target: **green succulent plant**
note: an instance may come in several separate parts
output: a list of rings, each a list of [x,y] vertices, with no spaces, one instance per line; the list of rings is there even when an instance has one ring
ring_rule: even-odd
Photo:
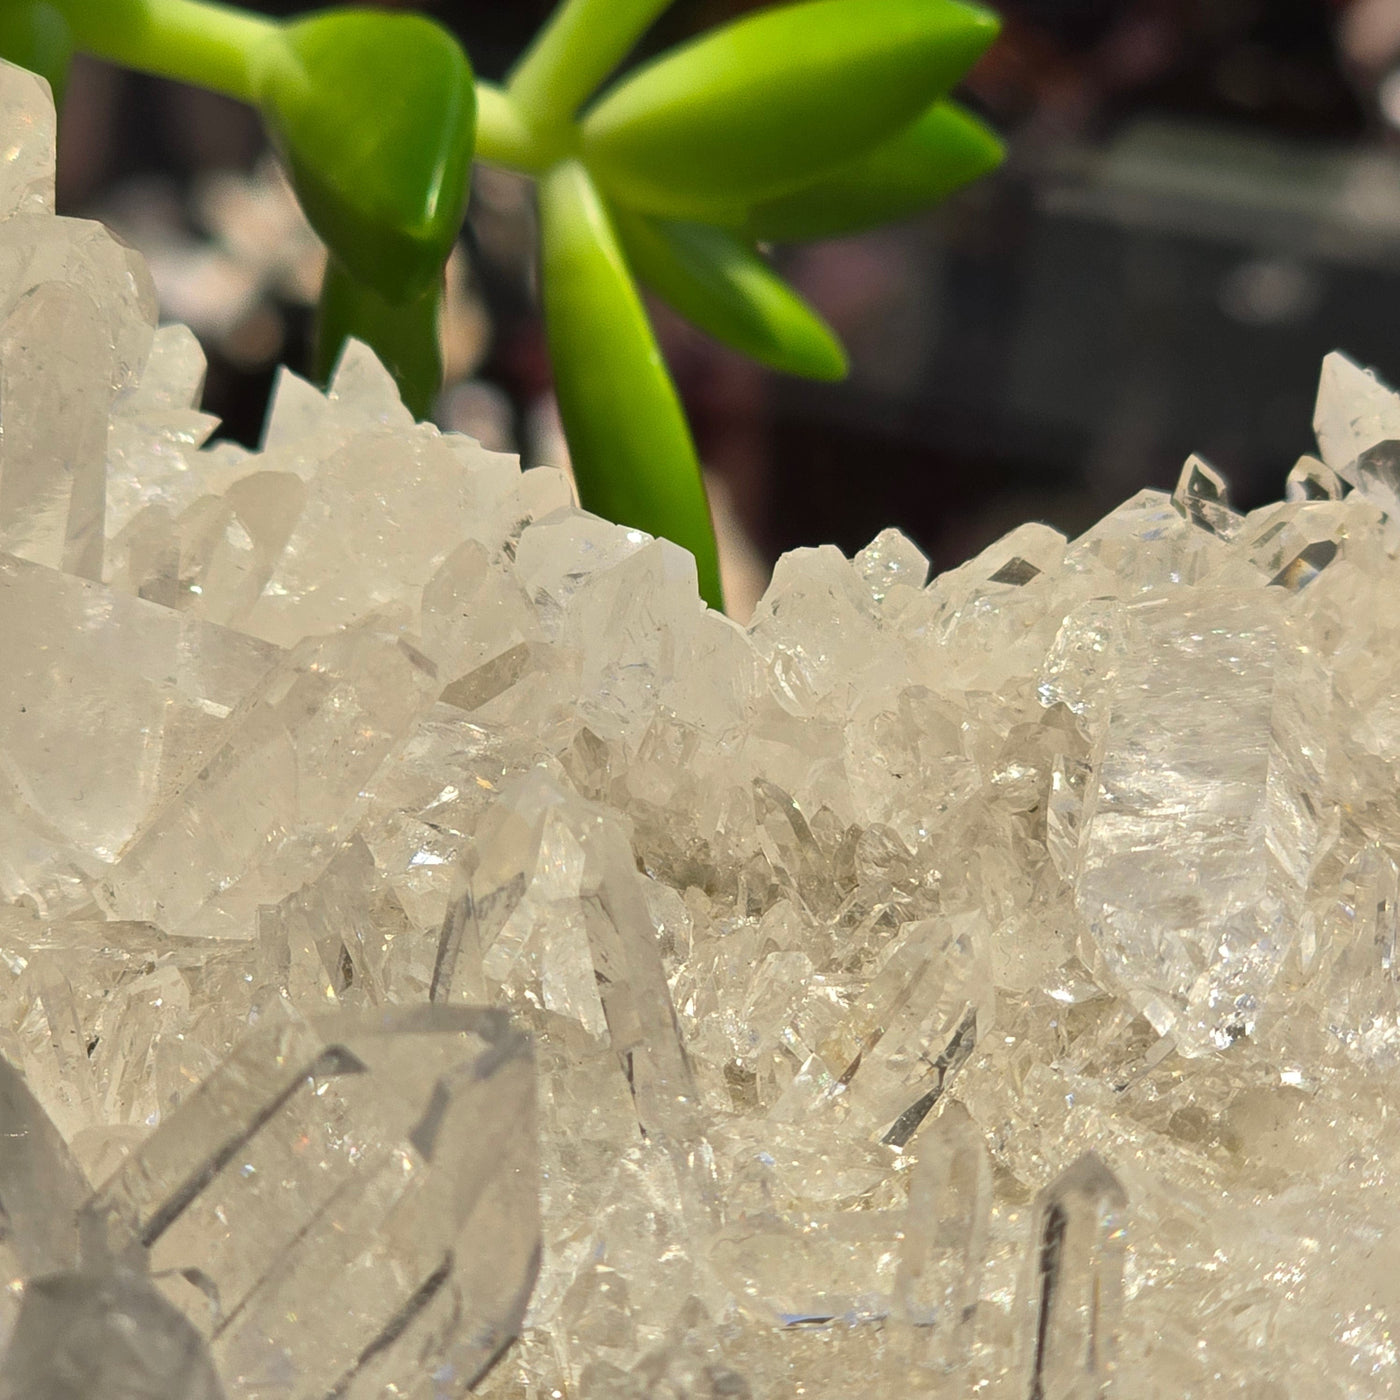
[[[762,245],[850,233],[913,213],[996,166],[1002,151],[996,136],[946,95],[997,34],[995,17],[960,0],[798,0],[739,18],[626,73],[599,93],[669,0],[564,0],[501,87],[475,81],[467,56],[447,30],[419,14],[340,7],[281,22],[202,0],[0,0],[0,55],[42,73],[60,95],[74,50],[225,93],[258,108],[308,217],[331,253],[318,326],[317,371],[326,374],[348,335],[368,341],[393,372],[408,406],[425,417],[442,379],[435,333],[445,264],[465,214],[472,158],[523,172],[537,180],[544,312],[560,410],[584,506],[693,550],[705,600],[722,607],[717,553],[695,447],[638,291],[639,282],[708,334],[774,369],[825,380],[843,377],[847,359],[833,331],[767,263]]]

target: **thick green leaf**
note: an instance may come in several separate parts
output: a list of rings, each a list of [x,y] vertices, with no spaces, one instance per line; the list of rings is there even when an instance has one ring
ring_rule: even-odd
[[[774,369],[817,379],[843,379],[849,366],[839,340],[818,314],[745,243],[723,230],[706,225],[655,220],[621,209],[615,211],[615,223],[626,257],[641,281],[693,324],[716,339]]]
[[[670,539],[695,553],[701,596],[713,607],[722,607],[717,551],[698,461],[685,418],[603,202],[582,164],[568,161],[554,168],[539,183],[543,304],[557,396],[581,501],[586,508],[612,520]]]
[[[901,132],[864,155],[824,175],[811,184],[751,208],[744,230],[754,240],[779,242],[836,237],[904,218],[936,203],[964,185],[996,168],[1005,153],[1000,139],[980,121],[952,102],[939,102]]]
[[[394,377],[404,403],[419,421],[428,418],[442,382],[442,364],[437,323],[442,297],[442,278],[414,301],[391,304],[332,259],[327,264],[317,316],[314,373],[322,383],[328,379],[348,338],[354,337],[369,345]]]
[[[436,282],[464,218],[475,130],[475,93],[470,65],[457,42],[445,29],[419,15],[349,9],[324,12],[288,25],[279,41],[267,45],[258,56],[257,97],[271,135],[285,159],[307,217],[346,269],[391,302],[415,300]]]
[[[582,151],[589,167],[611,192],[646,213],[714,221],[728,212],[793,189],[860,154],[908,124],[935,99],[941,97],[987,47],[998,29],[993,15],[955,0],[813,0],[768,10],[721,28],[639,69],[604,96],[582,121]]]
[[[36,3],[13,3],[0,3],[0,56],[45,78],[50,84],[56,104],[61,102],[74,46],[71,29],[66,19],[53,5],[40,0]]]

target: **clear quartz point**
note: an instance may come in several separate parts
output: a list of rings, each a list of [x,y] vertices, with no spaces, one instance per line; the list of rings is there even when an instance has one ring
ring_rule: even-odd
[[[258,905],[283,898],[324,866],[369,779],[436,697],[436,669],[420,652],[394,635],[369,626],[302,643],[262,678],[224,734],[225,742],[126,850],[104,883],[104,897],[122,917],[153,918],[172,930],[246,931]]]
[[[9,899],[30,898],[45,912],[61,913],[90,903],[92,886],[199,767],[229,715],[277,660],[279,651],[255,639],[201,622],[137,598],[112,593],[93,582],[0,554],[0,603],[7,661],[7,704],[0,708],[0,747],[5,753],[9,781],[0,791],[0,830],[10,833],[0,865],[0,885]]]
[[[1323,922],[1321,950],[1322,1019],[1328,1033],[1336,1038],[1355,1059],[1379,1069],[1400,1062],[1400,871],[1392,854],[1373,843],[1357,853],[1343,875],[1338,900]]]
[[[273,384],[261,445],[264,452],[273,453],[287,449],[327,428],[331,412],[325,396],[306,380],[297,375],[285,366],[279,366]]]
[[[151,1400],[226,1400],[204,1338],[139,1272],[120,1268],[99,1272],[71,1272],[35,1278],[26,1285],[15,1332],[0,1364],[0,1396],[7,1400]]]
[[[0,221],[16,216],[52,214],[54,206],[56,143],[56,115],[52,95],[45,80],[15,65],[5,64],[0,70],[0,129],[6,133],[6,142],[0,150]]]
[[[898,530],[888,529],[883,531],[855,556],[854,563],[857,570],[869,585],[877,602],[886,603],[904,589],[918,590],[924,587],[928,579],[929,563],[927,556]]]
[[[960,1103],[951,1103],[918,1136],[913,1146],[918,1155],[911,1180],[908,1215],[895,1282],[898,1313],[910,1329],[911,1358],[916,1365],[951,1372],[961,1363],[971,1342],[985,1259],[992,1195],[990,1159],[980,1130]]]
[[[1322,460],[1346,480],[1355,486],[1352,465],[1363,452],[1380,442],[1400,438],[1400,399],[1374,372],[1358,365],[1341,352],[1335,351],[1324,357],[1313,422]]]
[[[402,404],[391,374],[363,342],[351,338],[346,343],[333,374],[327,397],[332,408],[343,420],[401,428],[412,427],[412,416]]]
[[[1241,518],[1227,503],[1227,486],[1224,478],[1201,458],[1193,455],[1184,465],[1172,498],[1174,506],[1191,522],[1215,535],[1228,539],[1237,530]]]
[[[1196,527],[1164,492],[1146,489],[1126,501],[1069,545],[1064,563],[1087,583],[1090,598],[1125,598],[1149,594],[1159,589],[1199,582],[1225,563],[1226,543],[1212,531]]]
[[[1311,658],[1296,651],[1288,619],[1266,601],[1283,590],[1261,591],[1253,600],[1203,591],[1182,606],[1146,604],[1128,616],[1130,663],[1117,672],[1115,700],[1080,835],[1076,902],[1106,961],[1143,1014],[1191,1055],[1222,1048],[1250,1029],[1289,949],[1319,829],[1310,794],[1315,753],[1294,739],[1320,698],[1310,681]]]
[[[21,1298],[15,1282],[72,1269],[77,1265],[78,1227],[77,1212],[89,1189],[82,1172],[50,1119],[16,1070],[0,1057],[0,1159],[0,1269],[11,1286],[0,1292],[0,1347],[11,1336]]]
[[[479,977],[513,995],[575,1020],[593,1035],[605,1035],[624,1064],[641,1127],[649,1134],[683,1140],[689,1136],[694,1089],[690,1067],[681,1044],[643,877],[638,874],[625,833],[597,807],[572,796],[536,771],[510,787],[499,802],[470,885],[444,928],[438,966],[438,996]]]
[[[1305,455],[1300,457],[1286,478],[1285,495],[1288,501],[1338,500],[1346,494],[1347,486],[1331,467],[1313,456]]]
[[[443,1395],[465,1393],[517,1330],[539,1261],[533,1070],[528,1043],[500,1011],[421,1006],[358,1019],[348,1016],[268,1027],[244,1043],[89,1201],[83,1215],[84,1258],[91,1269],[149,1266],[155,1280],[207,1340],[219,1372],[242,1394],[373,1396],[394,1376],[420,1386],[436,1376]]]
[[[1062,1173],[1036,1199],[1022,1315],[1028,1333],[1023,1337],[1029,1400],[1095,1400],[1112,1395],[1123,1307],[1126,1194],[1116,1178],[1096,1155],[1087,1152]]]
[[[156,317],[155,289],[143,260],[96,223],[36,216],[0,220],[0,403],[4,404],[5,430],[0,441],[0,549],[93,579],[102,576],[109,417],[119,396],[134,384],[150,351]]]
[[[115,359],[106,344],[103,314],[85,289],[53,280],[33,288],[11,311],[0,328],[0,399],[6,406],[6,429],[0,454],[0,546],[24,557],[88,577],[101,577],[105,497],[105,461],[109,399],[83,391],[109,385],[116,372]],[[52,326],[63,326],[62,339],[53,336]]]
[[[1400,514],[1400,439],[1386,438],[1363,449],[1344,472],[1358,494],[1374,502],[1392,516]]]
[[[870,982],[847,1014],[823,1036],[772,1113],[782,1119],[821,1114],[840,1120],[893,1147],[902,1147],[911,1139],[991,1025],[995,1017],[985,950],[970,920],[948,925],[934,920],[907,925],[890,950],[881,973]]]
[[[1304,546],[1290,558],[1270,581],[1271,585],[1283,587],[1290,592],[1297,592],[1308,585],[1338,556],[1338,546],[1333,540],[1318,540]]]

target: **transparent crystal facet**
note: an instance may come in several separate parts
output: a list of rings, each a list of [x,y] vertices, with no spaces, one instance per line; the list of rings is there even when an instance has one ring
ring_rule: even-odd
[[[357,1020],[352,1017],[268,1027],[246,1043],[103,1186],[83,1210],[84,1256],[89,1269],[144,1266],[207,1342],[220,1373],[241,1393],[377,1396],[390,1375],[420,1388],[432,1377],[446,1395],[466,1392],[518,1327],[538,1264],[532,1061],[527,1042],[498,1011],[422,1006]]]
[[[1076,899],[1109,967],[1139,1010],[1192,1055],[1223,1048],[1250,1029],[1289,948],[1317,837],[1317,815],[1309,790],[1311,756],[1297,727],[1308,722],[1296,695],[1307,683],[1287,618],[1264,590],[1251,599],[1205,593],[1184,603],[1144,602],[1127,615],[1129,661],[1117,673],[1111,718],[1085,806]]]
[[[117,1269],[100,1273],[70,1273],[44,1276],[27,1283],[14,1334],[0,1366],[0,1395],[7,1400],[83,1400],[97,1395],[117,1400],[224,1400],[224,1394],[201,1334],[138,1273]]]

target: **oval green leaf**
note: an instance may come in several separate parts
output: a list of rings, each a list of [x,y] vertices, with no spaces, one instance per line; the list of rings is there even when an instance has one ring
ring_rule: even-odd
[[[557,397],[581,502],[589,511],[678,543],[695,554],[701,595],[711,607],[722,608],[717,549],[698,461],[685,418],[605,206],[586,170],[577,162],[566,162],[552,169],[539,183],[543,305]]]
[[[1005,150],[996,134],[956,103],[938,102],[902,131],[864,155],[826,174],[811,184],[752,207],[743,229],[755,241],[785,242],[837,237],[905,218],[941,201],[959,188],[996,168]]]
[[[787,192],[854,158],[906,125],[951,87],[992,41],[999,25],[990,13],[955,0],[810,0],[773,9],[725,26],[642,67],[612,90],[582,119],[582,150],[590,170],[627,204],[663,216],[721,222],[729,210]]]
[[[471,68],[459,44],[447,30],[419,15],[348,9],[328,11],[294,22],[260,51],[255,84],[266,126],[284,159],[308,219],[351,275],[391,302],[415,301],[437,281],[465,215],[477,109]]]
[[[328,262],[317,312],[313,373],[322,384],[329,379],[348,338],[353,337],[369,345],[393,376],[406,407],[421,421],[429,416],[442,383],[442,361],[438,330],[442,291],[441,276],[426,293],[407,303],[390,303],[331,258]]]
[[[615,224],[628,262],[641,281],[695,326],[725,344],[776,370],[821,380],[838,380],[847,374],[848,361],[837,337],[821,317],[746,244],[733,235],[709,225],[662,221],[621,209],[614,211]]]

